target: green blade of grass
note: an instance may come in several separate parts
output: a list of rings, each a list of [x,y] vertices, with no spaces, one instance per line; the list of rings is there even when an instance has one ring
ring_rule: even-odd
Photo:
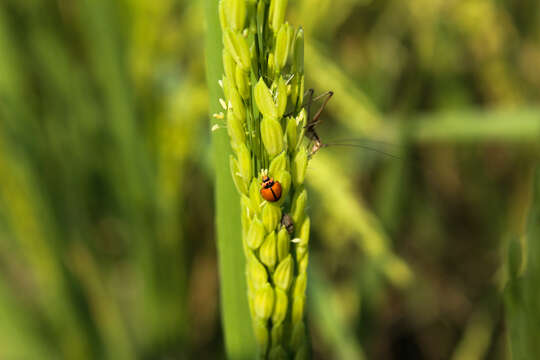
[[[509,280],[505,290],[506,315],[508,323],[508,336],[513,360],[530,359],[531,355],[540,353],[540,344],[538,340],[538,334],[540,330],[540,317],[537,310],[540,303],[539,287],[540,281],[540,248],[538,241],[540,234],[540,167],[537,167],[533,183],[532,200],[525,232],[525,237],[521,239],[513,239],[509,246],[507,263]]]
[[[219,261],[221,308],[226,350],[229,359],[252,359],[257,350],[251,327],[245,280],[245,264],[242,246],[242,238],[240,222],[240,209],[238,197],[230,175],[228,158],[230,153],[229,143],[226,131],[217,131],[212,134],[216,177],[215,191],[217,240]],[[217,7],[219,2],[215,0],[206,0],[207,33],[206,38],[206,57],[207,79],[209,90],[211,114],[220,111],[218,99],[220,95],[218,83],[222,73],[221,50],[221,33],[219,28]]]
[[[309,177],[308,182],[321,195],[321,203],[330,217],[344,229],[355,235],[354,238],[367,257],[374,260],[391,283],[398,287],[406,287],[413,280],[413,274],[407,264],[392,251],[390,240],[384,230],[377,217],[357,198],[352,197],[352,186],[347,177],[335,164],[335,160],[327,154],[319,153],[316,160],[310,162],[310,172],[318,175]]]
[[[0,278],[0,315],[2,319],[0,323],[0,357],[3,359],[17,359],[30,358],[51,359],[58,358],[60,355],[48,347],[45,338],[41,337],[30,314],[22,310],[18,306],[16,300],[10,290],[6,285],[3,278]]]
[[[516,142],[536,142],[540,137],[540,123],[539,108],[531,108],[505,109],[485,111],[480,109],[461,110],[420,115],[414,125],[414,129],[410,133],[412,140],[416,142],[434,142],[438,141],[457,142],[493,141]]]
[[[327,342],[333,351],[333,356],[337,359],[356,359],[361,360],[365,359],[365,355],[361,346],[357,340],[353,330],[348,325],[334,294],[332,288],[318,271],[316,266],[311,266],[312,270],[310,274],[309,301],[310,314],[324,341]]]

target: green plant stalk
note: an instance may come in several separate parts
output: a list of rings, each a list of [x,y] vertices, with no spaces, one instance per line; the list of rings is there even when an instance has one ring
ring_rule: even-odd
[[[505,299],[508,324],[508,333],[511,353],[514,360],[529,359],[533,354],[540,354],[540,344],[537,337],[540,332],[540,316],[538,310],[540,303],[540,247],[539,243],[540,235],[540,167],[537,166],[533,182],[532,201],[529,213],[524,237],[518,237],[511,240],[508,249],[507,267],[509,280],[505,290]]]
[[[304,80],[303,67],[303,30],[294,28],[284,22],[287,0],[258,1],[236,0],[222,0],[219,4],[219,15],[223,39],[223,75],[219,82],[225,98],[220,100],[223,109],[213,115],[217,120],[212,129],[226,128],[234,154],[229,157],[231,175],[240,196],[240,211],[242,226],[242,236],[223,239],[229,244],[241,242],[246,259],[247,295],[254,333],[261,359],[307,359],[309,352],[304,320],[305,294],[307,279],[308,250],[310,219],[305,213],[307,193],[303,185],[308,161],[308,150],[304,143],[303,134],[307,120],[307,114],[303,107]],[[266,196],[262,197],[262,184],[267,177],[274,185]],[[283,225],[283,219],[292,219],[293,228]],[[239,252],[228,256],[238,256]]]
[[[212,142],[216,175],[215,195],[216,203],[216,221],[220,284],[221,309],[226,351],[229,359],[252,359],[257,350],[252,330],[246,293],[245,272],[245,264],[241,241],[234,241],[242,236],[240,221],[240,209],[228,166],[228,157],[231,151],[226,132],[216,132],[212,138]],[[205,9],[207,22],[206,47],[206,69],[209,92],[210,114],[219,111],[220,106],[218,101],[221,91],[217,85],[223,71],[221,56],[222,46],[218,15],[218,2],[214,0],[207,0]]]

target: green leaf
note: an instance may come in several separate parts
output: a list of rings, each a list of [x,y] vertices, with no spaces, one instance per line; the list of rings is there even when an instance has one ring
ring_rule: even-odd
[[[226,133],[214,132],[213,137],[213,144],[216,179],[216,223],[219,266],[222,323],[225,337],[225,345],[228,358],[233,359],[254,359],[256,352],[256,345],[252,329],[247,298],[247,290],[245,276],[245,262],[241,238],[240,211],[239,200],[232,181],[228,167],[228,157],[231,151]],[[207,75],[210,103],[210,113],[219,112],[218,98],[221,91],[218,86],[218,81],[221,77],[223,70],[221,62],[222,45],[218,19],[217,2],[213,0],[207,0],[205,9],[208,27],[206,41]]]

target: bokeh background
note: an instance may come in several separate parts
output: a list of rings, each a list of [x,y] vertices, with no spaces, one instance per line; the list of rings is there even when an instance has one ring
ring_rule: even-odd
[[[540,136],[540,2],[533,0],[380,0],[290,0],[290,22],[305,26],[307,87],[335,91],[318,132],[324,140],[342,139],[374,149],[339,147],[322,149],[309,165],[310,210],[313,222],[308,300],[308,322],[315,359],[510,359],[511,319],[520,319],[519,301],[507,300],[508,281],[522,273],[523,241]],[[214,222],[214,178],[204,54],[205,21],[203,1],[87,0],[3,0],[0,4],[0,359],[215,359],[226,358],[221,327]],[[506,264],[511,244],[517,244],[517,270],[509,274]],[[539,356],[530,352],[519,360]]]

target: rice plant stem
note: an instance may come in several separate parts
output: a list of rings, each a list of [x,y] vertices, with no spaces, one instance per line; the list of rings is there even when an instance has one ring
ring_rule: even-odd
[[[253,359],[256,353],[256,345],[252,331],[248,303],[246,298],[245,263],[241,241],[242,235],[240,223],[240,208],[237,195],[230,174],[228,163],[228,157],[231,152],[227,133],[219,131],[212,136],[215,168],[216,174],[215,198],[216,204],[216,224],[220,281],[221,311],[227,357],[231,359]],[[209,91],[210,113],[220,112],[218,98],[222,96],[218,81],[223,73],[221,53],[222,49],[221,34],[218,17],[218,2],[214,0],[206,0],[206,6],[205,10],[207,22],[206,51],[206,59],[207,79]]]

